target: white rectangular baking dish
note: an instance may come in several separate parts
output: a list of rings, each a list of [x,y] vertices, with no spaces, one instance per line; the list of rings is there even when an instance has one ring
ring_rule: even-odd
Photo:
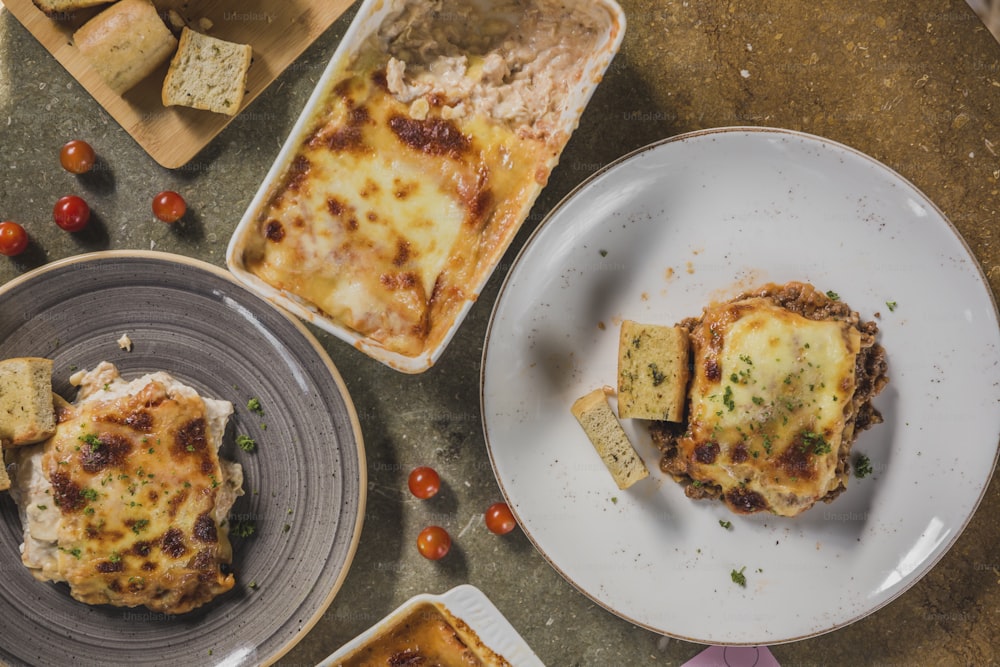
[[[545,667],[542,662],[492,602],[475,586],[462,584],[442,594],[422,594],[412,597],[369,629],[359,635],[322,661],[318,667],[336,667],[349,655],[386,632],[418,605],[425,603],[437,604],[444,607],[454,616],[466,624],[475,634],[483,645],[515,667]]]
[[[227,251],[226,261],[229,268],[238,279],[266,299],[324,330],[373,358],[401,372],[418,373],[427,370],[438,360],[512,241],[520,224],[526,219],[543,184],[535,184],[531,195],[521,208],[517,225],[503,238],[503,242],[492,254],[491,261],[463,291],[467,295],[453,316],[442,321],[441,328],[448,327],[442,336],[436,329],[431,344],[414,357],[401,354],[329,317],[314,305],[288,291],[277,289],[250,271],[244,259],[248,236],[268,205],[275,188],[280,186],[300,146],[309,132],[331,86],[366,40],[385,20],[406,4],[406,0],[365,0],[329,63],[280,152],[232,236]],[[550,170],[555,167],[563,146],[577,126],[582,113],[622,42],[625,28],[625,15],[615,0],[577,0],[589,6],[605,9],[609,19],[605,33],[600,36],[599,47],[586,61],[583,74],[578,83],[570,88],[568,100],[559,117],[558,132],[565,136],[565,140],[546,166]]]

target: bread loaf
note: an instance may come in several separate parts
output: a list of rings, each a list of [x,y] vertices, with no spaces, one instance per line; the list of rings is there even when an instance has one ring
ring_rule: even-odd
[[[167,60],[177,47],[177,40],[160,17],[155,7],[150,0],[120,0],[88,21],[73,34],[73,42],[79,51],[115,92],[122,94],[148,76]]]
[[[622,324],[620,332],[618,366],[618,407],[621,418],[632,418],[678,422],[683,420],[690,372],[689,367],[690,346],[687,331],[679,327],[642,324],[626,319]]]
[[[107,4],[114,0],[33,0],[34,5],[45,14],[51,17],[55,17],[61,14],[99,5]]]
[[[245,92],[247,77],[252,58],[252,48],[248,45],[231,42],[205,35],[186,27],[182,29],[178,48],[172,59],[162,89],[162,101],[165,106],[180,105],[234,116],[241,107]]]
[[[607,400],[603,389],[599,388],[574,401],[571,411],[582,427],[607,468],[620,489],[627,489],[640,480],[648,476],[648,470],[641,458],[635,450]]]
[[[52,361],[44,358],[29,357],[0,360],[0,444],[5,449],[39,442],[49,437],[55,432],[56,422],[51,380],[52,370]]]

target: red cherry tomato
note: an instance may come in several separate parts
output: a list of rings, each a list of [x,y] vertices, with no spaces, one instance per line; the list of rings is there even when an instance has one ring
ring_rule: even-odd
[[[183,197],[178,193],[171,191],[163,191],[154,197],[152,203],[152,209],[155,216],[162,221],[168,223],[172,223],[182,218],[186,211],[186,203]]]
[[[25,250],[28,244],[28,235],[21,225],[12,221],[0,222],[0,254],[7,256],[16,256]]]
[[[447,531],[443,528],[439,526],[429,526],[422,530],[417,539],[417,546],[420,554],[429,559],[434,560],[438,560],[444,557],[449,552],[451,545],[451,539]]]
[[[502,535],[509,533],[516,527],[516,521],[512,512],[507,504],[503,502],[497,502],[490,506],[487,510],[484,516],[485,522],[488,529],[495,534]]]
[[[56,224],[61,228],[70,232],[80,231],[86,226],[90,218],[90,208],[82,198],[74,195],[68,195],[59,199],[54,208],[53,213]]]
[[[60,153],[60,162],[63,168],[67,171],[74,174],[82,174],[87,172],[94,166],[96,159],[95,153],[93,149],[87,142],[80,140],[71,140],[62,147]]]
[[[411,471],[408,480],[408,485],[412,494],[418,498],[423,499],[427,499],[437,494],[440,488],[440,478],[437,472],[433,468],[426,466],[420,466]]]

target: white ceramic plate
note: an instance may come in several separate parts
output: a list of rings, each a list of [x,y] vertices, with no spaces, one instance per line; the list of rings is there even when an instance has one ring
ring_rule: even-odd
[[[595,175],[556,208],[521,252],[505,283],[493,315],[484,352],[481,401],[488,448],[498,480],[523,529],[550,563],[585,594],[617,615],[662,633],[711,644],[760,644],[792,641],[841,627],[888,603],[925,575],[957,539],[981,499],[995,465],[1000,424],[1000,335],[995,304],[974,257],[941,212],[906,180],[869,157],[829,140],[782,130],[730,128],[682,136],[642,149]],[[615,384],[619,323],[626,318],[667,325],[700,313],[703,305],[759,283],[803,280],[836,292],[866,319],[877,318],[889,362],[890,386],[875,400],[886,421],[861,435],[854,449],[871,457],[874,475],[851,483],[835,503],[818,505],[796,519],[733,515],[718,503],[691,501],[657,466],[658,457],[641,421],[624,423],[650,469],[651,476],[625,492],[618,490],[569,410],[573,400],[596,387]],[[730,572],[744,568],[746,587],[733,583]]]
[[[412,597],[382,620],[326,658],[318,667],[335,667],[342,660],[372,639],[384,632],[416,606],[422,603],[436,603],[443,606],[469,626],[484,645],[516,667],[545,667],[540,660],[497,608],[479,589],[465,583],[439,595],[423,594]]]

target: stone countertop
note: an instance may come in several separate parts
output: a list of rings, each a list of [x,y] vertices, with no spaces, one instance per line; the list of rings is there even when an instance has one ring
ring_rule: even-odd
[[[438,365],[422,375],[401,376],[325,335],[317,334],[344,377],[358,410],[367,449],[369,482],[366,519],[356,558],[344,585],[323,618],[280,662],[287,665],[314,664],[412,595],[470,582],[487,593],[547,665],[680,665],[705,647],[640,629],[602,609],[561,578],[519,531],[498,540],[475,519],[500,494],[486,455],[477,401],[480,355],[489,315],[509,260],[549,209],[588,175],[628,151],[663,138],[698,129],[737,125],[784,127],[823,136],[867,153],[909,179],[940,207],[968,243],[996,295],[1000,289],[1000,46],[962,0],[917,0],[907,3],[775,0],[755,2],[621,0],[629,22],[625,40],[523,230]],[[48,261],[91,250],[133,248],[179,252],[223,266],[225,245],[352,17],[352,9],[187,166],[171,171],[157,166],[6,10],[0,12],[0,218],[24,221],[35,243],[27,254],[14,260],[0,257],[0,284]],[[859,622],[818,637],[771,647],[781,665],[986,665],[1000,662],[1000,485],[994,480],[961,537],[934,569],[900,597]],[[94,231],[76,238],[60,231],[49,220],[52,201],[78,188],[98,213]],[[466,529],[455,556],[435,564],[418,557],[410,535],[433,517],[445,521],[455,534]],[[80,181],[58,168],[58,149],[67,139],[87,138],[101,154],[101,169]],[[436,503],[415,503],[406,492],[406,474],[420,463],[436,466],[448,482]],[[183,193],[191,211],[184,223],[170,228],[149,215],[149,197],[165,188]],[[669,572],[658,584],[669,597]]]

